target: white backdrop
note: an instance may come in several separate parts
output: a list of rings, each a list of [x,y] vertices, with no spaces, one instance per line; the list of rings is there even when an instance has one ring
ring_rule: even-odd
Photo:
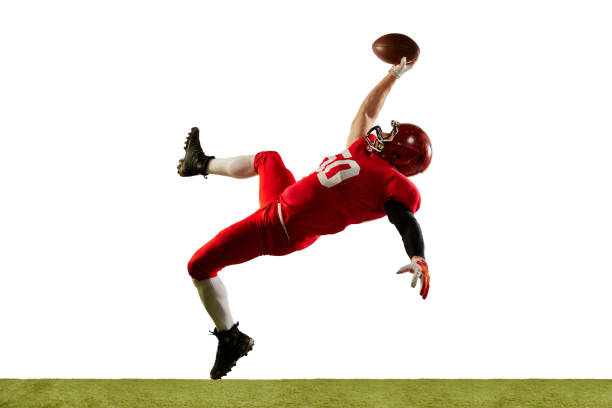
[[[239,327],[257,340],[254,349],[227,378],[443,378],[612,377],[610,321],[612,276],[608,252],[612,225],[610,189],[611,28],[604,1],[424,2],[265,2],[7,1],[0,6],[0,168],[2,197],[0,219],[0,377],[207,378],[214,359],[216,339],[207,333],[213,327],[185,270],[189,256],[219,230],[257,209],[257,179],[235,180],[219,177],[180,179],[175,170],[189,128],[199,125],[205,150],[219,157],[275,149],[298,179],[313,171],[325,156],[343,151],[350,124],[365,95],[389,69],[371,53],[371,42],[382,34],[402,31],[421,44],[421,60],[393,88],[378,121],[387,130],[391,118],[418,124],[428,132],[435,146],[431,169],[413,179],[424,198],[419,212],[432,278],[430,297],[423,302],[406,277],[393,274],[407,260],[398,233],[385,219],[352,227],[335,236],[324,237],[307,250],[283,258],[267,257],[221,271]]]

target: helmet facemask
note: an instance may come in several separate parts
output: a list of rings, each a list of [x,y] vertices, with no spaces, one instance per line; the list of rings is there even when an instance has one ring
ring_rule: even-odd
[[[381,127],[377,125],[373,127],[366,133],[365,138],[370,148],[375,151],[379,153],[384,150],[384,144],[392,141],[397,133],[397,126],[399,125],[399,121],[391,120],[392,130],[388,137],[384,137]],[[374,142],[370,141],[370,137],[374,132],[375,138]]]

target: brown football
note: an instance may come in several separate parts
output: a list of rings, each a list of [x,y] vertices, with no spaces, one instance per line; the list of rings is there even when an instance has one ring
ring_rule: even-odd
[[[419,57],[420,50],[416,42],[406,35],[397,33],[390,33],[382,36],[373,42],[372,47],[374,54],[384,62],[395,65],[400,63],[402,57],[406,56],[408,62],[415,61]]]

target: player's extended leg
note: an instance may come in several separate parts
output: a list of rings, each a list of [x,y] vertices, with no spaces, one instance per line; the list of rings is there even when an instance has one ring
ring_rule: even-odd
[[[223,230],[212,240],[197,251],[189,262],[188,269],[203,304],[215,324],[215,329],[212,333],[218,338],[219,342],[215,363],[211,372],[211,378],[219,379],[229,372],[239,358],[245,355],[252,349],[254,342],[250,337],[240,332],[231,314],[226,288],[216,273],[225,266],[244,262],[267,252],[266,244],[262,241],[260,228],[263,214],[261,210],[246,219]],[[289,170],[285,167],[279,154],[273,151],[261,152],[256,155],[239,156],[228,158],[217,158],[205,155],[199,141],[199,132],[197,128],[193,128],[187,139],[185,146],[186,156],[179,162],[178,171],[181,176],[186,176],[215,174],[237,178],[247,178],[260,175],[259,201],[262,208],[280,195],[286,187],[294,183],[295,179]]]
[[[226,288],[216,274],[226,266],[242,263],[259,256],[268,253],[266,243],[262,240],[261,227],[265,213],[265,209],[260,209],[248,217],[224,229],[195,253],[188,264],[188,271],[194,282],[204,306],[216,325],[213,333],[219,340],[216,359],[210,374],[212,379],[218,379],[227,374],[240,358],[248,353],[254,345],[254,340],[237,329],[238,323],[234,323],[230,310]]]

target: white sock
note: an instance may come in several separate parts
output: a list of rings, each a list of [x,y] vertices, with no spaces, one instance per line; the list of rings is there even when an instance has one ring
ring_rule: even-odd
[[[201,300],[205,308],[212,319],[218,331],[222,331],[230,329],[234,323],[230,310],[226,288],[218,276],[209,279],[199,280],[200,281],[193,279],[193,282],[197,289]]]
[[[252,177],[257,175],[254,166],[254,155],[245,155],[228,158],[219,158],[211,159],[208,165],[207,172],[210,174],[222,175],[240,179]]]

